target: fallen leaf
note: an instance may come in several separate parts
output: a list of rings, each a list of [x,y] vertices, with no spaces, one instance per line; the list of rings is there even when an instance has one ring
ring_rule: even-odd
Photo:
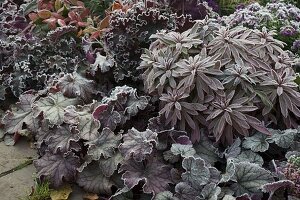
[[[84,195],[83,198],[85,200],[98,200],[99,198],[100,197],[96,194],[88,193]]]
[[[68,185],[65,185],[57,190],[52,190],[50,194],[51,200],[67,200],[69,196],[72,191],[71,186],[67,184]]]

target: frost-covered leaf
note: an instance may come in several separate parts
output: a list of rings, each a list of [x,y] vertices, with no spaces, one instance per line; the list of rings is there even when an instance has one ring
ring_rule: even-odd
[[[262,185],[269,183],[274,181],[273,177],[270,171],[267,170],[259,166],[259,165],[247,162],[241,162],[239,163],[235,163],[235,172],[233,177],[231,177],[231,180],[235,182],[231,187],[231,188],[235,193],[236,195],[249,194],[253,194],[259,191]]]
[[[154,155],[146,159],[146,162],[137,162],[132,158],[128,160],[121,166],[119,171],[126,171],[122,176],[124,183],[127,187],[131,189],[135,186],[141,181],[144,181],[143,185],[143,191],[146,193],[150,193],[157,194],[164,191],[167,191],[169,187],[169,183],[172,183],[171,176],[171,167],[159,161],[157,157]]]
[[[175,194],[173,194],[169,191],[163,191],[165,192],[161,192],[156,195],[154,199],[155,200],[179,200],[178,198],[173,195]]]
[[[151,154],[153,146],[153,143],[157,143],[157,133],[153,132],[152,131],[148,129],[145,131],[141,132],[133,128],[129,130],[127,134],[123,135],[123,141],[124,141],[119,147],[119,149],[123,156],[127,159],[129,159],[132,155],[135,160],[139,162],[145,159],[146,155],[147,155]]]
[[[78,106],[78,108],[75,108],[75,106],[68,106],[65,110],[64,117],[64,121],[67,123],[76,125],[77,129],[79,130],[79,134],[82,139],[87,140],[94,140],[98,137],[99,137],[98,129],[100,128],[100,124],[99,120],[95,119],[92,114],[94,110],[98,104],[97,102],[93,102],[92,104],[82,106]]]
[[[241,150],[241,142],[240,138],[237,138],[231,146],[227,148],[226,149],[224,153],[226,159],[230,158],[230,157],[234,158],[240,154]]]
[[[270,131],[272,134],[272,136],[267,140],[270,142],[274,142],[280,147],[285,148],[289,148],[293,143],[295,137],[298,132],[298,130],[296,129],[287,129],[283,131],[279,130],[276,130],[270,129]]]
[[[193,145],[188,145],[176,144],[172,144],[171,151],[174,155],[181,155],[183,157],[188,157],[193,156],[196,152],[194,148],[193,149]]]
[[[201,195],[203,199],[208,200],[217,200],[218,198],[218,196],[221,192],[221,188],[219,187],[215,184],[214,183],[210,183],[210,184],[205,185],[201,192]]]
[[[120,152],[117,152],[113,154],[112,157],[106,158],[108,159],[102,158],[98,161],[100,170],[101,170],[103,174],[107,177],[108,177],[112,176],[115,170],[117,170],[118,164],[120,164],[124,159]]]
[[[249,149],[250,149],[255,152],[264,152],[268,150],[269,146],[269,144],[266,139],[267,139],[267,135],[260,133],[256,133],[256,134],[250,137],[245,137],[245,139],[242,145],[244,148]]]
[[[210,176],[210,172],[208,168],[205,166],[205,162],[204,160],[200,158],[189,157],[184,159],[182,163],[182,167],[186,170],[185,171],[182,175],[182,179],[190,184],[191,184],[192,187],[197,188],[198,188],[208,183],[209,181]]]
[[[72,99],[64,97],[62,93],[58,93],[54,94],[51,93],[46,97],[40,99],[34,103],[33,111],[34,115],[34,117],[36,117],[42,112],[44,116],[44,118],[49,120],[50,124],[52,124],[59,125],[63,123],[64,111],[64,110],[67,106],[79,104],[77,103],[80,102],[76,99]]]
[[[83,190],[94,193],[98,193],[111,194],[111,188],[113,185],[113,183],[109,178],[105,177],[101,170],[99,170],[99,167],[97,163],[91,163],[81,172],[79,174],[77,180],[77,184],[82,187],[85,189]]]
[[[190,186],[188,183],[184,182],[180,182],[175,186],[176,196],[181,200],[188,200],[195,199],[199,197],[200,197],[201,193],[199,189],[198,190]]]
[[[110,69],[113,65],[114,64],[112,60],[111,59],[107,59],[107,57],[103,56],[98,52],[96,54],[96,59],[94,63],[95,64],[91,64],[92,71],[94,72],[98,70],[98,68],[100,69],[102,73],[104,73],[110,70]]]
[[[15,133],[21,130],[24,123],[28,125],[32,124],[34,120],[32,113],[32,105],[35,100],[36,100],[37,96],[33,94],[24,94],[19,97],[19,101],[16,105],[16,109],[7,112],[5,116],[3,118],[2,122],[5,126],[5,131],[8,133]]]
[[[34,161],[34,166],[36,167],[37,171],[37,176],[40,178],[44,177],[56,188],[60,187],[64,182],[70,182],[74,181],[77,169],[80,165],[79,159],[74,153],[70,152],[69,152],[65,154],[52,154],[49,152],[45,152],[47,153],[40,158]]]
[[[227,182],[234,176],[235,172],[235,165],[233,160],[232,159],[228,159],[227,161],[226,170],[224,174],[222,174],[222,179],[221,177],[220,183]]]
[[[79,97],[83,99],[86,102],[91,100],[93,92],[94,93],[95,93],[94,84],[92,80],[89,80],[83,77],[76,72],[71,73],[73,74],[66,74],[58,80],[57,86],[62,92],[64,96],[71,98]]]
[[[10,146],[11,146],[15,145],[16,141],[15,140],[14,135],[5,135],[4,137],[4,141],[5,145]]]
[[[258,154],[250,150],[245,150],[247,151],[241,151],[243,152],[234,158],[232,158],[236,163],[239,162],[243,162],[248,161],[248,162],[257,164],[261,166],[262,166],[264,162],[262,157]]]
[[[226,195],[221,199],[224,200],[236,200],[236,198],[231,195]]]
[[[203,159],[207,162],[211,164],[212,165],[219,160],[220,160],[218,155],[217,154],[218,149],[215,147],[214,147],[212,143],[209,139],[205,134],[201,134],[200,140],[199,143],[194,144],[194,149],[196,150],[196,154],[195,157],[199,157],[198,156]]]
[[[75,142],[79,141],[80,137],[79,139],[78,131],[73,128],[68,127],[70,126],[64,125],[53,129],[49,132],[52,134],[48,135],[46,143],[48,145],[49,151],[50,149],[53,153],[57,153],[58,150],[63,153],[68,152],[71,148],[74,149],[74,146],[76,150],[80,149],[80,146],[76,143]],[[72,147],[72,142],[74,142]]]
[[[174,163],[178,162],[180,160],[180,156],[179,155],[175,155],[170,151],[172,150],[168,150],[168,151],[163,152],[163,156],[164,160],[168,161],[166,162]]]
[[[271,198],[276,191],[281,188],[285,189],[286,188],[292,188],[294,186],[294,182],[293,182],[289,180],[280,180],[275,182],[264,184],[262,187],[262,191],[266,193],[270,193],[270,197],[268,198]]]
[[[114,153],[114,149],[118,147],[119,144],[122,137],[120,134],[116,135],[108,128],[104,128],[98,138],[92,141],[85,143],[89,145],[88,152],[87,154],[94,160],[99,160],[103,154],[104,158],[112,157]]]

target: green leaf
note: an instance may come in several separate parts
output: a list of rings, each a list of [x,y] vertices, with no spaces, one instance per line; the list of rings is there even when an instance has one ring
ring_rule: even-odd
[[[205,185],[201,192],[202,197],[206,200],[217,200],[218,198],[218,196],[221,192],[221,188],[216,185],[217,184],[211,183],[206,185]]]
[[[239,162],[243,162],[247,161],[251,163],[254,163],[259,165],[262,166],[264,162],[262,157],[258,154],[253,152],[254,151],[249,150],[245,150],[247,151],[244,151],[236,157],[232,159],[235,160],[233,161],[237,163]]]
[[[269,142],[273,142],[280,147],[285,148],[289,148],[293,143],[295,137],[298,132],[298,130],[296,129],[289,129],[283,130],[285,131],[269,129],[272,134],[273,135],[269,138],[268,139]]]
[[[191,184],[192,187],[197,188],[198,188],[208,183],[209,182],[210,174],[209,167],[208,169],[205,165],[205,161],[204,160],[200,158],[188,157],[189,158],[185,158],[182,163],[182,167],[187,171],[182,174],[182,179],[187,182]]]
[[[231,187],[231,188],[235,193],[237,195],[241,195],[246,193],[250,195],[259,192],[262,185],[269,183],[274,181],[273,177],[270,171],[267,170],[259,166],[259,165],[247,162],[242,162],[238,163],[235,163],[235,172],[233,177],[231,177],[231,180],[235,182]]]
[[[196,152],[194,148],[193,149],[193,145],[188,145],[176,144],[172,144],[171,151],[174,155],[181,155],[183,157],[188,157],[193,156]]]
[[[154,200],[179,200],[178,198],[173,195],[175,194],[173,194],[169,191],[166,191],[159,193],[155,196]]]
[[[264,152],[268,150],[269,146],[269,144],[266,139],[267,139],[267,136],[264,134],[260,133],[256,133],[256,134],[250,137],[246,137],[242,145],[244,148],[249,149],[250,149],[255,152]]]

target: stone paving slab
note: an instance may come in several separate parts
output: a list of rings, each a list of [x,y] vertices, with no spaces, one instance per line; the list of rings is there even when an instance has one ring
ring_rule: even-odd
[[[18,200],[30,193],[31,188],[34,184],[34,177],[35,169],[32,164],[2,177],[0,177],[0,200]],[[31,149],[29,143],[25,139],[19,141],[13,146],[7,146],[2,142],[0,142],[0,174],[13,168],[18,166],[28,160],[28,157],[37,158],[36,149]]]

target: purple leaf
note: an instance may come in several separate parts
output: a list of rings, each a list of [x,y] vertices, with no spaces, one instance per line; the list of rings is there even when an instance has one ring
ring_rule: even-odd
[[[121,152],[126,159],[129,159],[133,154],[133,159],[137,161],[138,162],[142,162],[140,161],[144,160],[147,155],[151,154],[153,147],[153,143],[157,143],[157,133],[153,132],[152,131],[148,129],[144,132],[140,132],[134,128],[133,128],[129,130],[127,134],[123,135],[123,141],[124,141],[119,147],[120,152]]]
[[[121,166],[119,171],[126,171],[122,176],[124,183],[127,187],[131,189],[135,186],[141,181],[143,181],[143,191],[146,193],[158,194],[160,192],[166,191],[169,187],[169,183],[172,183],[171,176],[171,167],[162,163],[155,155],[149,157],[143,162],[137,162],[132,158],[128,160]]]
[[[76,170],[80,165],[79,159],[74,153],[70,152],[69,152],[65,154],[51,154],[50,152],[46,152],[46,154],[37,160],[34,161],[34,166],[36,167],[37,171],[37,176],[40,178],[44,178],[50,181],[51,185],[56,188],[62,186],[64,182],[71,182],[75,180],[75,178],[77,170]]]

